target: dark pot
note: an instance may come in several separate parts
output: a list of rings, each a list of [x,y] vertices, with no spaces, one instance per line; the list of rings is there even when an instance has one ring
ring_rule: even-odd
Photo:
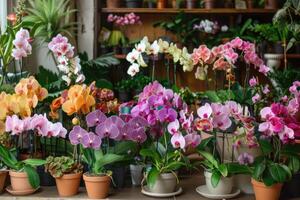
[[[284,53],[284,49],[281,42],[276,42],[278,43],[275,43],[273,47],[274,49],[273,48],[274,53],[279,54],[283,54]]]
[[[114,46],[112,50],[113,50],[114,54],[121,54],[122,51],[120,47],[118,46]]]
[[[40,185],[43,186],[55,186],[56,184],[55,180],[51,175],[49,172],[45,172],[45,167],[43,166],[38,166],[37,169],[37,173],[39,174],[40,180]]]
[[[294,175],[290,181],[284,184],[282,189],[281,194],[280,200],[286,200],[294,198],[299,198],[300,196],[300,192],[299,188],[300,182],[300,173],[298,173]]]
[[[128,171],[126,166],[115,166],[114,168],[113,166],[112,173],[113,171],[112,177],[114,181],[116,189],[117,188],[124,188],[125,184],[126,177],[127,171]]]
[[[197,0],[186,0],[186,7],[187,9],[191,9],[196,8]]]
[[[258,52],[262,54],[262,55],[266,53],[268,49],[268,43],[265,41],[260,42],[262,43],[258,43],[257,48],[258,48]]]
[[[129,8],[141,8],[142,6],[143,0],[126,0],[126,7]]]
[[[156,3],[152,2],[153,1],[148,1],[148,8],[156,8]]]
[[[127,102],[131,100],[131,96],[129,92],[125,91],[118,91],[118,96],[120,101],[123,102]]]
[[[234,6],[233,1],[231,0],[226,0],[224,3],[224,7],[227,8],[233,8]]]
[[[100,55],[102,55],[113,52],[112,47],[104,46],[100,46],[100,52],[99,50]]]
[[[132,47],[122,47],[122,54],[125,55],[126,55],[132,51]]]
[[[295,46],[295,52],[296,54],[300,54],[300,42],[296,42],[298,43],[295,43],[294,48]]]

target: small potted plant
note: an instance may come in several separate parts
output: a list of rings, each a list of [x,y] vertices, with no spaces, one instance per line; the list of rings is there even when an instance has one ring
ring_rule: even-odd
[[[83,170],[83,166],[72,158],[64,156],[58,157],[49,156],[46,160],[45,166],[45,170],[49,172],[55,178],[58,191],[58,192],[61,197],[65,197],[72,196],[76,195],[78,191]],[[65,186],[67,185],[68,187]]]
[[[114,140],[118,137],[120,133],[119,129],[125,124],[120,118],[116,116],[112,116],[108,118],[99,110],[95,111],[87,114],[85,119],[80,119],[81,123],[81,126],[77,125],[73,127],[72,131],[70,132],[69,137],[71,144],[75,145],[76,149],[80,148],[82,159],[88,166],[88,170],[83,176],[89,198],[95,199],[96,198],[98,199],[107,198],[111,181],[112,172],[105,168],[107,165],[115,163],[123,160],[123,156],[111,153],[110,146]],[[83,127],[87,127],[88,131],[82,128]]]
[[[36,167],[39,166],[44,165],[45,161],[44,160],[36,159],[27,159],[22,161],[18,161],[16,157],[10,150],[5,147],[1,145],[0,146],[0,154],[1,160],[9,169],[10,180],[11,184],[11,189],[9,186],[8,191],[13,194],[16,192],[21,192],[28,195],[33,193],[39,188],[40,184],[39,176],[36,171]]]
[[[204,1],[204,5],[205,9],[211,9],[215,7],[215,0],[202,0]]]
[[[131,110],[131,115],[135,117],[137,116],[147,121],[147,126],[150,131],[150,137],[144,138],[144,142],[146,140],[150,141],[145,143],[145,145],[141,146],[140,154],[144,159],[147,166],[145,178],[147,185],[143,187],[142,193],[150,195],[152,194],[165,195],[174,195],[174,191],[178,195],[182,190],[178,187],[177,170],[181,167],[189,164],[183,153],[184,149],[191,147],[196,147],[200,142],[200,136],[195,132],[193,124],[193,117],[184,109],[187,105],[182,100],[180,96],[171,90],[165,88],[156,81],[144,87],[143,92],[139,94],[139,99],[136,105]],[[150,105],[146,103],[149,97],[155,101]],[[154,111],[159,112],[155,115],[152,115]],[[144,109],[149,110],[146,114]],[[179,118],[178,113],[181,113]]]
[[[120,8],[121,6],[121,2],[123,1],[119,0],[106,0],[106,4],[107,8]]]
[[[166,0],[157,0],[157,8],[159,9],[163,9],[167,7],[167,5],[168,1]]]
[[[188,9],[192,9],[197,7],[198,0],[186,0],[186,8]]]

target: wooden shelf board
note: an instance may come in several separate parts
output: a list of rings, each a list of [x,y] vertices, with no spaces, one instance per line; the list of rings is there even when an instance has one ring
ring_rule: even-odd
[[[178,13],[182,11],[186,13],[197,14],[273,14],[278,10],[274,9],[262,9],[258,8],[254,9],[243,9],[225,8],[205,9],[198,8],[194,9],[181,9],[167,8],[163,9],[149,8],[102,8],[102,12],[105,13],[128,13],[132,12],[136,13],[145,14],[157,13],[164,14],[174,14]]]
[[[290,59],[300,59],[300,54],[287,54],[287,58]]]

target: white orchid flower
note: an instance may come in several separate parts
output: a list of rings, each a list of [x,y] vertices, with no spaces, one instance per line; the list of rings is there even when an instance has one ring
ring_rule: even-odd
[[[134,49],[129,53],[127,54],[126,59],[126,60],[132,64],[133,63],[137,60],[141,53],[142,52],[140,52],[135,49]]]
[[[151,45],[148,52],[147,51],[148,56],[149,54],[156,55],[159,53],[160,48],[156,39]]]
[[[129,75],[133,77],[134,76],[140,71],[139,66],[138,64],[134,63],[133,63],[129,68],[127,72]]]
[[[206,67],[201,66],[197,67],[197,69],[195,75],[196,79],[202,80],[206,80],[205,79],[207,75],[207,73],[208,65],[204,66]]]
[[[67,84],[69,86],[71,82],[71,78],[66,75],[64,75],[62,76],[62,80],[64,80]]]
[[[82,74],[78,75],[78,77],[76,79],[76,83],[83,83],[85,80],[85,76]]]
[[[158,40],[159,49],[159,53],[165,53],[168,49],[170,45],[168,42],[161,39]]]
[[[59,70],[60,71],[66,74],[68,74],[70,71],[69,67],[67,65],[59,64],[57,67]]]

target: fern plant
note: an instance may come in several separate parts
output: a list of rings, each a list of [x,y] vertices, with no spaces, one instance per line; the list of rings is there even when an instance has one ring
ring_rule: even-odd
[[[70,0],[60,1],[62,0],[29,0],[30,7],[26,10],[28,15],[24,17],[23,21],[28,24],[28,28],[30,28],[33,36],[39,38],[43,42],[48,42],[55,36],[60,33],[67,35],[72,38],[73,37],[71,33],[72,30],[77,27],[77,22],[71,22],[70,17],[77,10],[73,9],[70,9]]]

